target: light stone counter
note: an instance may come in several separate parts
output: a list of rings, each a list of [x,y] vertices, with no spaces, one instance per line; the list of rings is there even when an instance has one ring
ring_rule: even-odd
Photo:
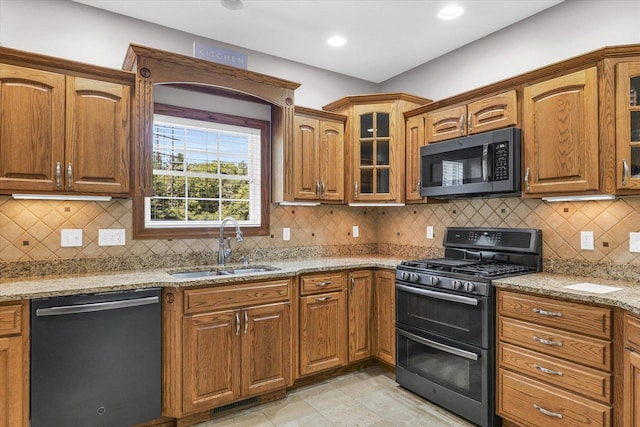
[[[390,257],[372,255],[366,256],[331,258],[318,258],[287,261],[267,262],[253,264],[247,267],[267,267],[275,270],[265,272],[245,274],[211,276],[202,278],[178,279],[171,276],[172,272],[243,268],[239,265],[228,265],[224,267],[213,266],[204,266],[147,270],[141,270],[130,272],[118,272],[83,274],[72,274],[63,276],[31,277],[20,279],[5,279],[0,282],[0,302],[5,301],[29,299],[87,293],[105,292],[154,287],[180,287],[204,285],[236,283],[246,281],[275,279],[308,273],[365,268],[383,268],[394,269],[403,260]]]
[[[531,274],[506,278],[493,281],[494,287],[535,293],[548,296],[567,298],[573,300],[619,307],[640,316],[640,284],[616,280],[609,280],[596,278],[544,273]],[[611,292],[601,293],[590,292],[566,288],[569,286],[584,283],[622,289]]]

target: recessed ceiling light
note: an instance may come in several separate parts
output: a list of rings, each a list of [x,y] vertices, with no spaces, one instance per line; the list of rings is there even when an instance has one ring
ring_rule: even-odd
[[[327,42],[330,46],[339,47],[345,45],[347,42],[346,38],[342,36],[331,36],[327,41]]]
[[[222,6],[230,10],[239,10],[243,8],[244,6],[242,0],[221,0],[221,2]]]
[[[438,12],[438,18],[442,20],[449,20],[457,18],[463,14],[464,10],[462,7],[455,5],[451,5],[446,7],[445,7]]]

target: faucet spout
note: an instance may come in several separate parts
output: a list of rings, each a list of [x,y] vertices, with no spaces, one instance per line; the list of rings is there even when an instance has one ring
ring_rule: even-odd
[[[220,223],[219,239],[218,265],[225,265],[226,259],[230,256],[232,252],[231,247],[231,243],[230,238],[227,238],[227,248],[225,248],[225,243],[224,230],[227,223],[231,222],[235,225],[236,229],[236,239],[239,243],[243,241],[243,235],[239,225],[237,221],[232,217],[227,217]]]

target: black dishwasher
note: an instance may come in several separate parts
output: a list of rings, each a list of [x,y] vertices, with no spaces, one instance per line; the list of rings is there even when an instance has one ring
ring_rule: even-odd
[[[100,427],[128,426],[161,417],[161,296],[159,288],[121,292],[67,296],[32,300],[31,308],[31,427],[85,426]]]

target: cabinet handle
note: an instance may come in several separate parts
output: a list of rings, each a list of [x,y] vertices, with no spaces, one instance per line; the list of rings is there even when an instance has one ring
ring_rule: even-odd
[[[56,162],[55,172],[55,176],[56,186],[58,189],[61,185],[61,164],[60,162]]]
[[[247,311],[244,311],[244,333],[246,336],[248,329],[248,316]]]
[[[623,166],[623,174],[622,185],[625,186],[627,185],[630,173],[630,171],[628,163],[626,159],[624,159],[622,160]]]
[[[530,191],[529,179],[530,169],[531,168],[527,167],[525,173],[524,179],[525,183],[525,187],[526,191]]]
[[[469,112],[467,118],[467,129],[468,133],[471,133],[472,131],[472,114],[473,113]]]
[[[332,284],[332,281],[322,281],[324,282],[319,282],[315,283],[315,286],[322,287],[328,286],[328,285]]]
[[[563,317],[563,315],[561,312],[557,312],[544,310],[537,308],[533,308],[532,311],[537,314],[539,314],[545,316],[559,317]]]
[[[421,180],[418,180],[416,186],[416,190],[414,191],[419,192],[420,192],[421,186]]]
[[[331,299],[331,296],[324,296],[326,297],[322,297],[316,298],[317,303],[318,302],[323,302],[327,301]]]
[[[463,113],[460,117],[459,124],[460,133],[463,134],[464,134],[464,115]]]
[[[325,197],[326,190],[326,186],[324,181],[322,181],[321,184],[321,198],[324,199]]]
[[[553,412],[543,408],[540,406],[536,404],[533,404],[533,407],[545,415],[552,417],[555,417],[561,419],[563,418],[563,415],[559,413]]]
[[[72,169],[72,164],[70,163],[68,163],[67,172],[67,187],[70,188],[72,187],[72,180],[73,176]]]
[[[236,319],[236,335],[239,335],[240,329],[240,318],[238,312],[235,313]]]
[[[319,181],[316,181],[315,190],[316,197],[319,198],[320,196],[320,185]]]
[[[355,280],[353,276],[350,279],[350,293],[353,294],[353,292],[355,285]]]
[[[359,191],[358,185],[358,181],[356,181],[354,187],[354,200],[358,200],[358,189]]]
[[[537,364],[532,365],[537,369],[544,373],[552,375],[563,376],[563,372],[549,369]]]
[[[553,346],[563,347],[563,342],[556,341],[544,339],[537,336],[533,336],[533,338],[534,340],[546,345]]]

